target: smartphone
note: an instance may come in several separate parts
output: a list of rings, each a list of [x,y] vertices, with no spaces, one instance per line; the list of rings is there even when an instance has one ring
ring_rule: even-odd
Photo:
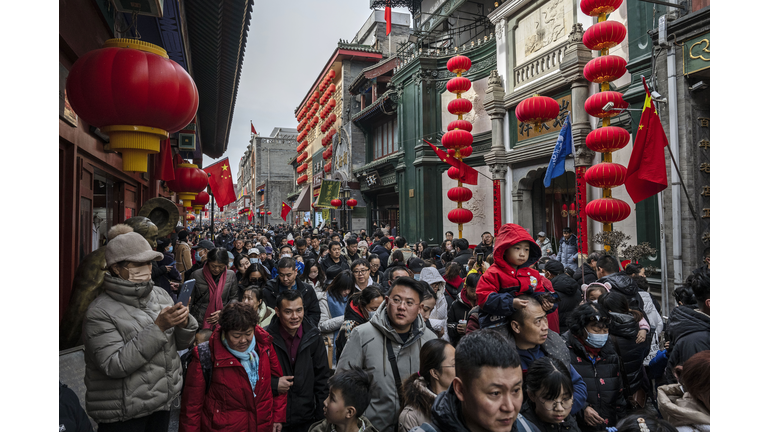
[[[184,306],[188,306],[191,296],[193,290],[195,285],[195,279],[191,279],[184,282],[180,290],[179,294],[177,298],[179,302],[181,302]]]
[[[481,264],[485,262],[485,260],[484,253],[478,253],[477,255],[476,262]]]

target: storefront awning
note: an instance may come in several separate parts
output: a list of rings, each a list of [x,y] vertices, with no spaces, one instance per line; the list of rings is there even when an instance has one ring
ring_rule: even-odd
[[[301,191],[298,198],[292,207],[292,211],[311,211],[310,203],[311,199],[311,194],[309,185],[305,185]]]

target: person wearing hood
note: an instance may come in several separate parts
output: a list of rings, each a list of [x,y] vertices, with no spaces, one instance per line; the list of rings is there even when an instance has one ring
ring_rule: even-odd
[[[671,311],[668,326],[670,346],[667,351],[669,357],[665,375],[668,383],[675,383],[674,371],[676,366],[683,364],[696,353],[710,349],[710,288],[709,271],[697,269],[692,276],[687,279],[686,284],[692,287],[697,303],[697,307],[685,306],[679,306]]]
[[[455,350],[455,372],[456,376],[448,389],[437,395],[431,410],[432,423],[424,423],[411,432],[460,432],[481,431],[504,432],[540,432],[539,428],[534,425],[520,412],[523,401],[523,375],[519,357],[507,339],[494,330],[486,329],[467,335]]]
[[[430,315],[430,322],[432,327],[439,332],[442,331],[442,339],[449,342],[450,340],[447,330],[447,322],[449,305],[445,291],[446,282],[440,275],[437,269],[432,267],[424,267],[420,273],[420,280],[429,284],[435,293],[436,304]]]
[[[419,355],[421,348],[427,341],[435,339],[435,335],[427,330],[419,313],[424,295],[423,289],[415,279],[400,276],[395,282],[385,300],[369,321],[356,327],[350,334],[337,365],[337,371],[347,370],[354,366],[360,367],[372,374],[371,403],[364,414],[380,432],[395,432],[401,405],[401,377],[407,377],[419,370]]]
[[[578,268],[576,261],[578,250],[578,246],[576,236],[572,235],[571,229],[568,227],[563,227],[563,236],[560,241],[559,248],[556,259],[566,267],[571,268],[575,272]]]
[[[692,355],[682,366],[677,365],[676,372],[682,385],[674,384],[665,385],[658,388],[658,405],[662,416],[680,431],[691,432],[710,432],[710,350],[705,350]]]
[[[552,244],[549,238],[547,237],[545,232],[542,231],[538,233],[536,243],[540,247],[543,256],[548,257],[553,254]]]
[[[471,310],[477,303],[476,287],[481,275],[476,273],[468,276],[463,284],[463,288],[459,295],[457,300],[452,303],[448,313],[447,323],[448,333],[451,343],[455,346],[459,343],[460,339],[466,334],[468,318]]]
[[[167,430],[172,403],[182,391],[182,365],[177,351],[187,348],[193,342],[198,323],[186,306],[174,302],[165,289],[153,285],[151,278],[151,261],[163,260],[163,254],[152,250],[147,240],[127,225],[119,224],[110,229],[104,254],[108,271],[104,276],[102,291],[91,303],[85,313],[82,330],[84,344],[86,397],[85,404],[87,414],[99,424],[99,430],[123,430],[131,425],[136,425],[132,430]]]
[[[455,376],[455,363],[454,359],[455,349],[452,345],[442,339],[434,339],[427,342],[420,351],[419,366],[419,371],[408,377],[403,383],[402,387],[404,407],[398,418],[398,432],[406,432],[426,422],[431,422],[431,408],[437,395],[449,388]]]
[[[558,305],[559,327],[563,333],[567,327],[567,321],[570,314],[582,301],[582,293],[578,283],[572,278],[565,273],[565,269],[562,263],[554,260],[550,260],[544,265],[545,277],[550,281],[555,292],[557,292],[559,297]]]
[[[526,305],[515,298],[520,295],[525,294],[543,297],[542,306],[547,313],[555,312],[556,308],[554,301],[545,288],[538,271],[529,267],[541,258],[541,251],[536,243],[524,228],[518,225],[509,223],[502,226],[497,237],[493,255],[494,263],[482,276],[477,287],[478,306],[481,310],[479,324],[481,328],[489,327],[501,324],[518,309]]]

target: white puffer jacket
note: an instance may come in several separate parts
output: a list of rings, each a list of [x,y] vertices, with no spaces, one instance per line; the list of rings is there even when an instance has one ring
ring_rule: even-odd
[[[163,332],[154,322],[163,308],[173,305],[173,300],[163,288],[153,286],[153,282],[135,283],[106,274],[103,285],[104,291],[87,308],[83,326],[83,337],[85,348],[85,358],[86,412],[99,423],[109,423],[143,417],[162,410],[170,410],[172,401],[180,394],[182,386],[182,368],[178,350],[189,348],[199,324],[190,313],[186,329],[172,328]]]

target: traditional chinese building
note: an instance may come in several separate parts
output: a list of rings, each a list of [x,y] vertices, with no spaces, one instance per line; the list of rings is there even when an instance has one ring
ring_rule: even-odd
[[[251,178],[253,190],[251,194],[252,199],[253,223],[259,222],[263,226],[270,224],[275,225],[284,222],[280,216],[282,200],[295,189],[295,172],[285,161],[296,157],[295,147],[298,134],[295,128],[275,127],[269,136],[252,135],[248,151],[254,167]],[[262,210],[265,214],[261,215]]]

